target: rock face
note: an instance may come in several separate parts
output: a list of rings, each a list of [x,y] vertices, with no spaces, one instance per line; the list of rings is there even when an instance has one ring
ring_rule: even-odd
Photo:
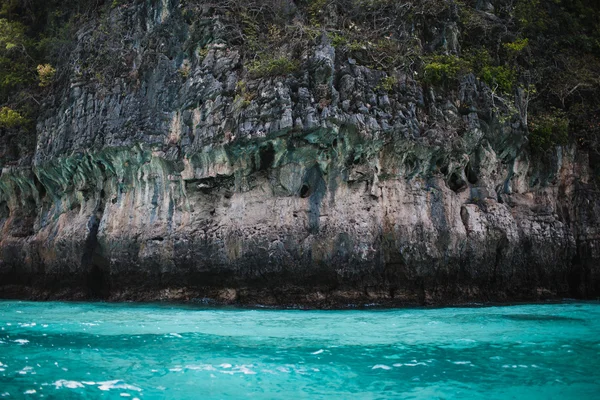
[[[165,0],[152,6],[142,3],[112,10],[104,20],[113,42],[101,44],[106,50],[125,40],[126,54],[116,59],[108,49],[101,57],[119,71],[110,82],[78,76],[76,66],[69,81],[47,99],[37,124],[38,138],[34,156],[14,166],[5,166],[0,177],[0,296],[98,297],[116,299],[140,299],[209,297],[225,302],[301,303],[319,305],[361,302],[408,303],[534,299],[566,296],[588,298],[600,295],[600,204],[598,188],[590,177],[588,155],[574,147],[562,147],[542,156],[529,153],[522,109],[511,114],[498,104],[489,88],[469,74],[455,90],[427,88],[413,77],[398,73],[392,90],[381,89],[385,74],[340,57],[326,36],[305,54],[299,73],[262,78],[248,76],[239,50],[216,42],[194,46],[202,35],[218,36],[219,21],[193,26],[185,22],[178,5]],[[81,28],[71,65],[96,53],[93,33],[101,22],[96,20]]]

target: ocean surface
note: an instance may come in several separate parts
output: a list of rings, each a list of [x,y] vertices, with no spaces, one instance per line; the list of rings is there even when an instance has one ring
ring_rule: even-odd
[[[0,301],[0,398],[96,399],[411,399],[600,399],[600,303],[579,303],[473,308],[318,311],[217,308],[147,304],[127,304]]]

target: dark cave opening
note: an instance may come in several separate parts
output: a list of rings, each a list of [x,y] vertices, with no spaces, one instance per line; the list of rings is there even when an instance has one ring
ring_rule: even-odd
[[[272,144],[268,142],[268,145],[260,148],[259,153],[260,163],[259,167],[259,171],[266,170],[271,167],[275,159],[275,151]]]

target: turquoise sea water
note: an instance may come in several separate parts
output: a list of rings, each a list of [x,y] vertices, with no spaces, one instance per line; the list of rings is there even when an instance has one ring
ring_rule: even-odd
[[[600,305],[596,303],[469,308],[327,311],[247,309],[214,309],[179,306],[93,303],[41,303],[0,301],[0,398],[92,399],[96,398],[197,399],[253,398],[258,399],[432,399],[600,399]]]

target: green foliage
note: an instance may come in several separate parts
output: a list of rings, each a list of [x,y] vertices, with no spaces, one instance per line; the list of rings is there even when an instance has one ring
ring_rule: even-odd
[[[328,32],[328,36],[331,41],[332,46],[336,48],[339,48],[344,46],[348,44],[348,39],[346,36],[339,32]]]
[[[552,112],[538,115],[531,118],[529,124],[530,133],[529,138],[531,146],[534,151],[546,151],[555,146],[568,144],[569,120],[563,111],[555,110]]]
[[[513,42],[506,43],[503,45],[506,50],[512,55],[516,55],[522,51],[527,47],[529,43],[529,39],[527,38],[523,38],[525,39],[519,39]]]
[[[14,128],[23,125],[29,121],[25,118],[18,112],[8,107],[2,107],[0,110],[0,127],[5,128]]]
[[[298,71],[300,67],[300,63],[297,61],[284,56],[278,57],[263,57],[251,63],[247,68],[250,75],[254,77],[266,77],[291,74]]]
[[[516,72],[508,66],[484,66],[481,70],[480,78],[489,85],[492,89],[496,88],[500,89],[501,92],[508,93],[512,92],[516,82]]]
[[[44,87],[49,86],[52,82],[56,73],[56,69],[49,64],[39,64],[36,69],[38,74],[39,84],[40,87]]]
[[[471,70],[469,63],[465,60],[453,55],[436,55],[425,60],[424,75],[424,82],[431,84],[441,84],[456,80],[461,75],[467,73]]]
[[[0,54],[5,54],[16,51],[24,51],[25,33],[25,27],[21,23],[7,20],[8,19],[0,19]]]
[[[389,76],[382,78],[378,85],[375,89],[378,90],[382,90],[386,92],[391,92],[396,84],[397,84],[397,78],[394,76]]]
[[[320,19],[321,15],[327,4],[327,0],[309,0],[308,11],[308,15],[310,24],[317,27],[320,26]]]
[[[519,23],[527,29],[531,31],[545,30],[550,22],[550,17],[547,12],[547,9],[541,4],[541,0],[519,0],[516,5],[515,10],[515,15]]]
[[[25,28],[22,24],[4,19],[0,19],[0,91],[2,99],[13,90],[27,84],[31,79],[31,74],[29,68],[30,61],[25,50],[26,37],[24,36]]]
[[[256,97],[257,93],[249,90],[245,81],[241,80],[236,85],[236,95],[233,103],[239,103],[242,108],[247,108]]]

